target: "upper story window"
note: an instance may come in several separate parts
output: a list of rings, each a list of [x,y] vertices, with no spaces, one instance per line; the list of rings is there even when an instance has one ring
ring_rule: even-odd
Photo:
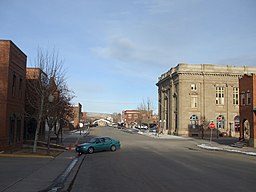
[[[23,81],[22,77],[20,77],[19,82],[19,93],[21,97],[22,95],[22,91]]]
[[[250,105],[251,103],[251,94],[249,90],[247,92],[247,105]]]
[[[238,87],[234,87],[233,90],[233,103],[234,105],[238,105],[239,99],[239,88]]]
[[[16,82],[16,76],[14,73],[12,81],[12,96],[15,96],[15,92]]]
[[[191,96],[191,108],[198,108],[198,97],[196,96]]]
[[[245,105],[245,92],[241,92],[241,105]]]
[[[191,91],[196,91],[197,89],[197,88],[196,84],[191,84]]]
[[[218,86],[217,88],[216,86],[216,104],[219,105],[224,105],[224,87],[222,87]]]

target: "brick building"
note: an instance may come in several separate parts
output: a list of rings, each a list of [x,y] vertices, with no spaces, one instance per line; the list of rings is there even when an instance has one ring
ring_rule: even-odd
[[[24,139],[27,140],[34,140],[35,136],[36,129],[38,121],[38,115],[40,107],[40,100],[42,95],[41,90],[40,90],[46,79],[48,79],[47,75],[39,68],[27,68],[26,71],[26,93],[25,108],[26,114],[24,132]],[[39,140],[44,140],[45,136],[45,123],[43,119],[41,122],[40,129],[38,134],[39,138]],[[42,119],[44,118],[43,116]]]
[[[82,106],[79,102],[77,105],[72,106],[72,110],[73,118],[71,121],[72,121],[73,128],[75,129],[79,129],[79,123],[83,120],[82,117],[83,115],[82,110]]]
[[[235,125],[239,125],[239,78],[246,74],[256,73],[256,67],[236,66],[225,66],[209,64],[178,64],[177,66],[172,68],[168,71],[160,76],[156,85],[158,86],[158,106],[160,127],[163,127],[165,133],[189,136],[193,136],[200,135],[200,129],[203,121],[208,121],[213,120],[217,129],[214,130],[214,135],[223,132],[239,138],[239,128]]]
[[[158,117],[154,116],[152,111],[136,110],[126,110],[122,112],[122,117],[126,127],[132,127],[136,125],[140,125],[144,124],[148,125],[149,124],[157,124]]]
[[[239,92],[240,96],[239,109],[241,122],[240,137],[243,141],[244,140],[248,141],[250,146],[255,147],[256,147],[256,75],[254,74],[248,74],[250,75],[246,75],[239,79]]]
[[[21,146],[23,141],[24,119],[25,94],[26,72],[26,63],[27,57],[12,41],[8,40],[0,40],[0,150],[17,147]]]

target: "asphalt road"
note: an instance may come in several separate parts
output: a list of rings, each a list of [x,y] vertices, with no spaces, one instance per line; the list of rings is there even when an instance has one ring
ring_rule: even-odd
[[[255,157],[224,152],[210,151],[198,148],[195,141],[191,139],[174,139],[162,140],[136,134],[131,134],[114,128],[99,127],[92,128],[89,137],[93,136],[106,135],[120,140],[122,145],[121,149],[115,152],[100,152],[90,155],[86,155],[72,186],[72,192],[121,192],[166,192],[181,192],[192,191],[215,192],[229,191],[236,192],[251,192],[256,191],[256,161]]]

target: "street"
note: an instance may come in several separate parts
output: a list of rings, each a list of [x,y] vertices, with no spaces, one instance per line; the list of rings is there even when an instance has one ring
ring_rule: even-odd
[[[182,139],[161,140],[136,134],[132,134],[110,127],[97,127],[91,129],[88,139],[93,136],[108,136],[121,141],[121,149],[114,152],[100,152],[89,155],[86,154],[83,162],[77,174],[71,189],[72,192],[85,191],[95,192],[110,191],[126,192],[135,191],[155,192],[156,191],[162,192],[179,191],[204,191],[211,192],[230,191],[234,192],[236,191],[251,192],[256,190],[255,182],[256,178],[255,172],[256,168],[255,157],[223,152],[209,151],[198,148],[193,139]]]

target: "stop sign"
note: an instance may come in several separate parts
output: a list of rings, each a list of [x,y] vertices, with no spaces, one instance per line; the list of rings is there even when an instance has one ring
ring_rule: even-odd
[[[214,123],[210,123],[209,127],[211,128],[209,129],[214,129],[215,128],[215,124]]]

